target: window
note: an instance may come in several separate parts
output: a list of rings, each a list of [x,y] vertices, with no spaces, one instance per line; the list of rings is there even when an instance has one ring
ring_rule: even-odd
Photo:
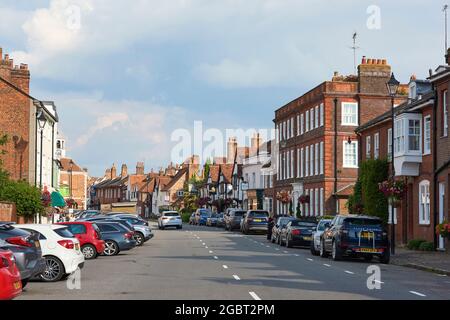
[[[447,138],[448,134],[448,99],[447,95],[448,91],[446,89],[443,93],[442,99],[443,111],[442,115],[443,119],[443,127],[442,136]]]
[[[316,143],[315,146],[315,175],[319,175],[319,162],[320,158],[319,151],[319,143]]]
[[[387,157],[388,161],[391,161],[392,157],[392,128],[391,128],[389,129],[388,130],[388,141],[387,146],[388,148],[387,153]]]
[[[306,126],[305,131],[306,132],[310,131],[309,130],[309,110],[306,111],[305,128]]]
[[[426,116],[424,119],[424,154],[431,154],[431,118],[430,116]]]
[[[314,120],[315,122],[314,109],[315,108],[311,108],[310,111],[310,128],[312,131],[315,127]]]
[[[290,126],[291,128],[290,136],[291,138],[294,137],[294,118],[293,116],[290,120],[291,122]]]
[[[290,178],[293,178],[294,176],[294,150],[291,150],[290,153]]]
[[[370,159],[371,157],[371,136],[367,136],[366,139],[366,159]]]
[[[296,156],[297,161],[296,162],[296,177],[299,178],[300,176],[300,149],[297,149]]]
[[[316,106],[315,109],[315,128],[318,128],[319,126],[319,106]]]
[[[317,187],[315,190],[315,208],[314,215],[317,216],[319,215],[319,190]]]
[[[409,151],[420,151],[420,132],[421,134],[420,120],[409,120],[409,131],[408,135],[409,143]]]
[[[388,208],[388,224],[392,224],[392,210],[394,210],[393,215],[394,213],[394,224],[397,224],[397,208],[393,208],[392,205],[389,205]]]
[[[289,118],[287,121],[287,139],[291,138],[290,137],[291,129],[291,122]]]
[[[322,142],[324,141],[320,142],[320,174],[324,174],[324,142]]]
[[[429,181],[425,180],[419,184],[419,224],[430,224],[430,185]]]
[[[324,188],[320,188],[320,216],[323,216],[324,214]]]
[[[309,216],[309,206],[307,202],[305,205],[305,216]],[[309,196],[309,190],[306,190],[305,193],[306,196]]]
[[[394,152],[396,153],[400,153],[404,151],[404,144],[403,125],[403,120],[397,120],[396,122],[395,120],[394,135]]]
[[[379,133],[375,133],[374,136],[374,159],[378,159],[379,157]]]
[[[277,143],[281,142],[280,141],[280,128],[278,123],[276,126],[277,136],[276,134],[277,138]]]
[[[254,190],[256,187],[256,174],[254,173],[252,173],[252,186]]]
[[[342,105],[342,125],[353,126],[358,126],[358,104],[356,103],[349,103],[343,102]]]
[[[310,148],[310,176],[313,176],[314,174],[314,145],[311,145]]]
[[[314,189],[310,189],[310,195],[309,212],[310,214],[308,215],[313,216],[314,214]]]
[[[309,176],[309,146],[306,146],[305,159],[305,177]]]
[[[321,103],[320,106],[320,126],[323,126],[324,124],[324,103]]]
[[[301,148],[300,155],[300,177],[303,177],[304,173],[304,150],[305,149]]]
[[[300,134],[300,115],[297,115],[297,128],[296,133],[297,131],[297,136],[301,135]]]
[[[343,151],[344,149],[343,156],[343,167],[346,168],[357,168],[358,166],[358,161],[357,157],[358,151],[358,145],[356,141],[351,142],[350,145],[347,141],[343,141]]]
[[[304,133],[304,116],[303,112],[300,116],[300,134],[303,135]]]

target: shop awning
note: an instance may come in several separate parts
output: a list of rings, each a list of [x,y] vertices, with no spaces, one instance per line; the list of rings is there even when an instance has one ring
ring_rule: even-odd
[[[66,205],[65,201],[63,197],[59,192],[55,191],[51,193],[51,206],[54,207],[58,207],[62,208],[66,206]]]

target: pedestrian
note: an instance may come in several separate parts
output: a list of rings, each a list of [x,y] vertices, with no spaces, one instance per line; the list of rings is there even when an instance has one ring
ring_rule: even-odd
[[[278,217],[275,213],[273,216],[269,218],[268,225],[267,236],[267,240],[269,240],[270,241],[272,237],[272,230]]]

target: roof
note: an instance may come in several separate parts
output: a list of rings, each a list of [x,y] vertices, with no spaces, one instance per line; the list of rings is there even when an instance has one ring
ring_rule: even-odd
[[[188,172],[188,168],[186,167],[178,171],[174,177],[166,184],[162,190],[162,191],[166,191],[173,187],[175,183],[179,181],[182,177],[185,177]]]
[[[76,171],[83,172],[85,171],[71,159],[69,158],[61,158],[60,161],[62,168],[63,171],[70,171],[70,161],[74,162],[73,163],[72,167],[72,171]]]
[[[223,176],[226,183],[231,183],[232,181],[233,172],[234,168],[234,164],[224,164],[220,165],[220,174]]]
[[[423,95],[421,99],[417,99],[411,102],[406,102],[398,106],[394,110],[395,116],[396,116],[409,111],[413,111],[414,108],[419,107],[423,104],[430,101],[434,99],[434,92],[430,92],[424,95]],[[391,118],[391,109],[383,114],[369,121],[363,125],[359,126],[355,131],[358,133],[376,125],[385,121]]]
[[[211,164],[209,168],[209,177],[211,177],[211,182],[214,183],[218,183],[219,179],[220,169],[220,165]]]

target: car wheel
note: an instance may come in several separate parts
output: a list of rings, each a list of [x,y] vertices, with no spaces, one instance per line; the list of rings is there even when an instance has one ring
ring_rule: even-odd
[[[325,248],[325,244],[324,240],[321,241],[320,250],[320,256],[324,258],[328,257],[328,255]]]
[[[289,236],[286,237],[286,242],[285,243],[287,248],[292,248],[292,245],[290,241],[289,243]]]
[[[145,239],[142,233],[140,232],[136,232],[134,236],[134,240],[136,241],[136,246],[142,246],[144,244],[145,240]]]
[[[383,264],[389,264],[390,260],[390,255],[389,246],[386,251],[380,256],[380,262]]]
[[[65,273],[64,267],[62,263],[58,258],[51,256],[46,256],[45,259],[46,266],[44,271],[40,276],[43,281],[48,282],[55,282],[61,280]]]
[[[21,280],[22,284],[22,289],[25,288],[29,281],[29,278],[25,279],[23,279]]]
[[[182,229],[182,226],[177,226],[177,229]]]
[[[103,254],[107,256],[113,256],[118,254],[119,253],[119,249],[117,244],[116,242],[111,240],[107,240],[106,242],[105,240],[105,248]]]
[[[95,247],[89,244],[85,244],[87,245],[82,246],[81,250],[83,254],[85,259],[88,260],[93,259],[97,257],[97,252]]]
[[[341,250],[336,243],[336,241],[333,241],[332,248],[332,257],[334,261],[337,261],[342,260],[342,255]]]

